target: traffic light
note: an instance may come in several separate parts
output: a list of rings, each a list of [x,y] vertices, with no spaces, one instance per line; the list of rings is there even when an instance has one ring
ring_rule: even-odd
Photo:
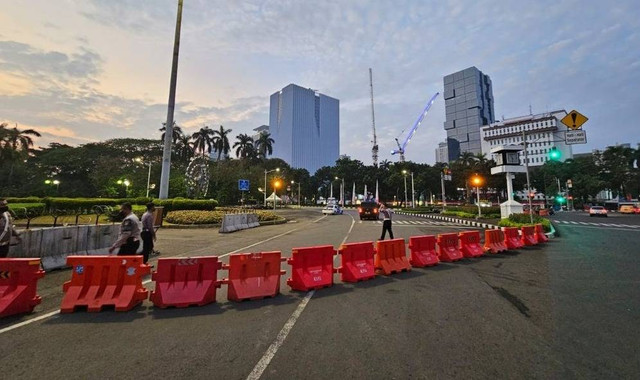
[[[559,161],[561,158],[561,153],[556,147],[552,147],[549,152],[549,159],[552,161]]]
[[[558,203],[561,204],[565,203],[566,201],[565,197],[559,194],[555,198]]]

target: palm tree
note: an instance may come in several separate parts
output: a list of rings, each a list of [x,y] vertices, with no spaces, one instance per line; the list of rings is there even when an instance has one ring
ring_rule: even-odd
[[[32,137],[41,137],[40,133],[32,129],[20,130],[16,127],[10,129],[6,128],[7,124],[5,123],[0,125],[0,146],[2,149],[2,159],[11,161],[10,170],[8,176],[7,184],[10,184],[15,162],[20,158],[29,155],[35,142]]]
[[[172,133],[172,138],[174,145],[183,133],[182,128],[176,124],[174,120],[173,124]],[[166,126],[166,122],[161,124],[164,126],[158,130],[162,132],[163,132],[161,136],[161,141],[164,141],[165,137]]]
[[[235,153],[238,158],[247,158],[250,151],[250,149],[254,149],[254,142],[252,137],[245,134],[239,134],[236,138],[237,140],[232,147],[236,149]]]
[[[213,140],[213,144],[218,154],[218,162],[220,159],[223,152],[225,156],[228,156],[229,150],[230,152],[231,147],[229,143],[228,134],[233,130],[229,129],[225,130],[221,124],[218,130],[212,131]]]
[[[210,153],[213,147],[213,132],[207,125],[198,131],[192,134],[191,138],[193,141],[193,148],[194,152],[201,152],[203,157],[206,155],[204,154],[208,152]]]
[[[260,136],[256,142],[256,148],[258,152],[260,157],[265,158],[273,153],[273,148],[274,140],[268,132],[262,132]]]
[[[379,163],[379,168],[383,170],[389,170],[390,166],[391,166],[391,162],[390,161],[385,159]]]
[[[177,155],[182,162],[186,163],[190,160],[194,153],[194,152],[190,144],[191,137],[187,135],[180,134],[175,144],[175,151]]]

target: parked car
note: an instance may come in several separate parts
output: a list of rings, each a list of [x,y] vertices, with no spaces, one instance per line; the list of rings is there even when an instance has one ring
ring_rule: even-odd
[[[328,215],[338,215],[343,213],[343,211],[340,207],[339,205],[329,205],[325,207],[324,207],[322,211],[323,214]]]
[[[379,206],[377,202],[362,202],[358,208],[358,212],[361,220],[366,219],[379,220]]]
[[[637,207],[633,205],[621,205],[619,211],[620,213],[625,214],[636,214],[640,213],[640,209]]]
[[[608,216],[608,212],[607,211],[604,207],[600,206],[591,206],[589,210],[590,217],[597,216],[607,217]]]

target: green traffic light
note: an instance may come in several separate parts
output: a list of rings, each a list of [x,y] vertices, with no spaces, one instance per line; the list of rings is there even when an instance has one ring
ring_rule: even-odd
[[[553,147],[549,152],[549,156],[550,160],[556,161],[560,160],[561,156],[561,153],[557,148]]]
[[[556,197],[556,201],[560,204],[566,203],[564,202],[566,201],[565,197],[564,197],[560,195],[559,195],[557,196]]]

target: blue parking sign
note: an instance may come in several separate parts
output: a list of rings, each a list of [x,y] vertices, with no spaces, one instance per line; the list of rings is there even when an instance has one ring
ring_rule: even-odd
[[[249,191],[249,180],[244,179],[240,179],[239,181],[238,179],[238,189],[241,191]]]

